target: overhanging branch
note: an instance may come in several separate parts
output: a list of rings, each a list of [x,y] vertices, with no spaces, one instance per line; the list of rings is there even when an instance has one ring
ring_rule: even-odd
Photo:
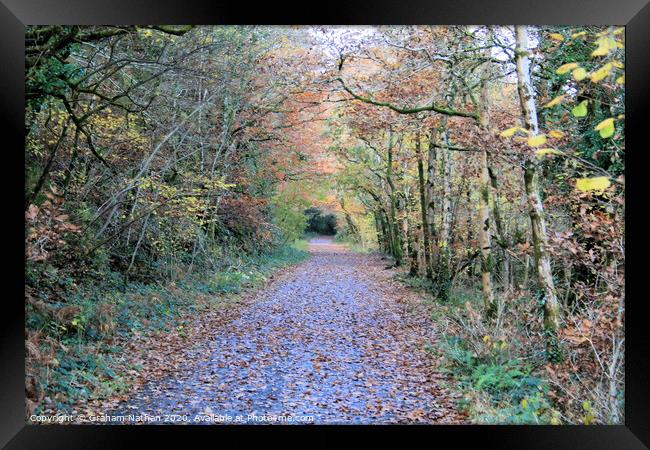
[[[479,113],[472,111],[461,111],[439,106],[433,103],[426,105],[409,108],[397,106],[388,102],[384,102],[372,99],[371,97],[365,97],[356,93],[347,86],[341,77],[337,77],[336,80],[339,81],[345,91],[350,94],[353,98],[362,102],[388,108],[400,114],[414,114],[426,111],[431,111],[448,116],[465,117],[472,118],[478,121]]]

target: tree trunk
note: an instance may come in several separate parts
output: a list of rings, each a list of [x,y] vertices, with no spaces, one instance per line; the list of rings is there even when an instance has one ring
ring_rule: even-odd
[[[447,301],[450,295],[451,273],[450,267],[451,261],[450,243],[451,209],[451,193],[452,159],[450,150],[446,148],[440,148],[441,175],[443,190],[442,197],[440,230],[439,232],[437,245],[438,249],[437,274],[437,283],[438,297],[443,301]],[[440,140],[444,146],[449,146],[448,137],[445,127],[441,129]],[[446,120],[444,117],[442,121],[442,126],[446,127]]]
[[[348,211],[346,210],[344,197],[340,196],[339,203],[344,214],[345,219],[348,226],[349,232],[352,238],[358,242],[361,242],[361,235],[358,228],[352,219]]]
[[[479,233],[479,244],[481,252],[481,270],[482,288],[484,305],[487,318],[492,318],[496,312],[496,308],[492,282],[493,259],[491,249],[490,212],[489,206],[490,188],[490,181],[487,149],[484,147],[480,153],[480,165],[481,169],[480,180]],[[489,133],[489,88],[487,78],[488,74],[485,68],[482,77],[480,96],[480,107],[479,126],[483,132]]]
[[[384,241],[385,238],[383,229],[383,225],[381,221],[379,216],[379,212],[375,211],[374,213],[376,234],[378,246],[380,252],[385,252]]]
[[[402,222],[405,240],[406,240],[405,253],[409,259],[409,275],[413,277],[417,276],[419,271],[417,253],[415,232],[416,230],[413,223],[409,219],[409,213],[413,208],[414,198],[409,194],[408,189],[404,191],[404,218]]]
[[[421,220],[422,226],[424,260],[426,276],[429,279],[433,279],[431,261],[430,232],[427,210],[426,193],[424,174],[424,167],[421,146],[421,136],[419,132],[416,141],[416,151],[418,170],[419,193],[420,197]]]
[[[543,296],[544,326],[547,337],[547,351],[549,359],[556,360],[561,358],[558,345],[557,334],[560,318],[560,310],[551,269],[550,258],[548,252],[548,240],[543,205],[540,194],[539,179],[539,168],[536,158],[532,155],[528,155],[525,162],[524,177],[530,221],[536,271],[538,284]],[[530,76],[530,63],[528,57],[528,34],[526,26],[516,26],[516,64],[518,79],[518,90],[522,112],[526,128],[535,136],[539,133],[534,93]]]
[[[483,297],[486,314],[488,318],[492,317],[496,311],[494,295],[492,285],[492,277],[491,273],[493,265],[491,250],[490,219],[489,208],[489,180],[487,160],[487,151],[483,150],[481,154],[480,202],[479,221],[479,243],[481,251],[481,273]]]
[[[510,286],[510,259],[508,251],[510,244],[509,239],[507,238],[501,215],[500,201],[498,193],[498,180],[495,168],[492,162],[492,159],[488,153],[488,170],[491,182],[493,205],[493,214],[501,252],[502,259],[501,262],[501,275],[503,286],[507,290]]]
[[[427,214],[429,229],[429,236],[430,240],[429,245],[432,246],[436,236],[435,221],[435,188],[434,184],[436,177],[435,169],[437,158],[437,149],[435,143],[437,130],[435,129],[431,129],[429,141],[427,160],[427,181],[426,185],[427,205]],[[430,250],[431,264],[433,264],[433,252],[431,247]]]
[[[390,209],[390,213],[391,217],[389,218],[392,235],[392,255],[395,259],[395,266],[401,266],[403,254],[400,229],[397,218],[397,212],[398,208],[397,201],[397,194],[393,178],[393,149],[392,132],[389,138],[386,171],[386,180],[389,187]]]

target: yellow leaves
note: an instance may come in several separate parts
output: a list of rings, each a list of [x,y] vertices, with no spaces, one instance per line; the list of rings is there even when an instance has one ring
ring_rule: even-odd
[[[610,137],[614,134],[615,130],[614,122],[614,118],[609,118],[600,122],[594,129],[595,131],[599,131],[599,133],[602,138],[606,138]]]
[[[550,419],[549,422],[552,425],[561,425],[562,423],[559,414],[559,412],[554,410]]]
[[[564,64],[561,66],[556,70],[556,74],[562,74],[567,73],[574,69],[578,68],[580,66],[576,63],[566,63],[568,64]]]
[[[139,179],[136,183],[136,185],[141,189],[147,189],[153,186],[154,182],[151,178],[145,178],[147,177]]]
[[[543,108],[550,108],[559,104],[565,99],[565,95],[561,95],[556,97],[549,102],[544,105]]]
[[[514,139],[517,140],[526,141],[527,145],[531,147],[539,147],[547,142],[547,136],[544,134],[532,135],[526,130],[521,127],[513,127],[506,130],[501,133],[501,137],[510,137],[519,131],[528,133],[530,136],[527,138],[523,137]],[[537,156],[542,156],[546,154],[562,154],[560,151],[549,148],[544,148],[536,151]],[[557,130],[553,130],[548,133],[553,138],[560,138],[564,136],[563,132]]]
[[[608,177],[595,177],[591,178],[580,178],[576,180],[576,188],[582,192],[597,191],[602,192],[610,186],[611,184]]]
[[[595,71],[591,73],[590,78],[591,81],[595,83],[602,80],[603,79],[608,76],[612,69],[613,65],[612,63],[607,63]]]
[[[609,50],[609,48],[608,39],[602,38],[601,38],[597,41],[598,43],[598,48],[591,53],[591,56],[603,56],[608,54]]]
[[[92,115],[88,120],[90,127],[95,131],[95,135],[94,139],[107,140],[112,140],[117,135],[122,135],[128,140],[131,147],[138,148],[143,148],[148,143],[148,139],[144,136],[136,122],[127,120],[125,116],[113,113],[112,108],[106,108],[102,113]]]
[[[165,198],[169,199],[176,196],[178,194],[178,190],[176,187],[163,184],[159,184],[158,186],[158,190],[163,198]]]
[[[483,338],[483,342],[485,343],[489,343],[491,339],[489,335],[485,335]]]
[[[135,27],[137,28],[137,30],[138,34],[143,37],[149,38],[153,36],[154,35],[154,31],[150,29],[146,28]]]
[[[595,420],[595,416],[590,401],[586,400],[582,402],[582,409],[584,410],[585,414],[586,415],[582,416],[582,421],[584,425],[589,425],[593,424]]]
[[[578,62],[565,63],[556,69],[556,73],[560,75],[565,74],[570,72],[574,80],[579,82],[588,77],[592,83],[598,83],[605,79],[616,69],[624,70],[624,65],[621,61],[615,60],[611,60],[600,67],[588,73],[586,69],[580,66]],[[597,38],[595,42],[597,47],[591,54],[593,57],[606,56],[618,48],[624,48],[624,46],[617,36],[623,33],[624,28],[619,28],[613,31],[611,28],[600,33],[595,34]],[[584,37],[589,36],[586,32],[582,31],[581,32],[572,34],[571,38]],[[624,84],[625,79],[623,74],[616,79],[616,84]],[[580,107],[579,111],[584,110]],[[579,115],[575,117],[583,117]]]
[[[596,43],[597,47],[591,54],[591,56],[604,56],[608,54],[612,50],[617,49],[617,43],[613,36],[605,35],[598,38],[595,43]]]
[[[573,78],[577,81],[581,81],[582,80],[587,76],[587,71],[583,68],[580,67],[573,70],[572,73]]]
[[[527,141],[527,144],[532,147],[537,147],[544,144],[547,140],[546,136],[542,134],[542,135],[531,136]]]
[[[609,118],[600,122],[594,129],[597,131],[602,130],[612,125],[613,125],[614,118]]]
[[[500,133],[500,136],[505,138],[512,137],[515,133],[520,132],[527,133],[527,130],[521,127],[517,126],[507,129]]]
[[[564,37],[562,34],[558,33],[551,33],[549,34],[549,38],[550,38],[557,41],[564,41]]]
[[[201,44],[204,45],[214,44],[215,43],[214,38],[214,36],[210,35],[206,35],[208,36],[204,36],[200,41]]]
[[[538,159],[542,159],[545,155],[563,155],[565,154],[561,151],[556,149],[550,148],[545,148],[537,150],[536,149],[535,153]]]

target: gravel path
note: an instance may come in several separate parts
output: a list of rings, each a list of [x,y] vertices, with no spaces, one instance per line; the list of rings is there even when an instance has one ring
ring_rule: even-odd
[[[460,421],[446,392],[438,386],[441,376],[433,370],[432,358],[424,349],[425,343],[435,341],[432,327],[425,314],[418,314],[416,296],[392,279],[393,271],[385,269],[386,263],[378,257],[351,252],[325,238],[317,238],[310,243],[311,257],[257,295],[236,320],[223,328],[203,351],[210,355],[195,362],[188,361],[188,369],[178,376],[147,384],[111,414],[137,415],[136,421],[202,423],[379,423],[454,423]]]

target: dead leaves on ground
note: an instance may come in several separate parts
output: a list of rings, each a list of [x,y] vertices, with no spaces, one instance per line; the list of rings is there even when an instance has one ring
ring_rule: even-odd
[[[458,423],[464,419],[455,411],[454,396],[439,385],[442,375],[436,372],[433,357],[424,350],[425,344],[436,340],[433,325],[419,309],[421,298],[394,279],[395,270],[384,270],[379,257],[350,253],[339,247],[320,245],[307,262],[287,272],[253,297],[235,307],[204,313],[170,333],[147,337],[139,336],[125,345],[125,367],[143,366],[139,371],[131,370],[135,388],[131,393],[91,405],[95,409],[113,413],[184,414],[201,414],[208,410],[220,414],[289,414],[309,416],[317,423]]]

